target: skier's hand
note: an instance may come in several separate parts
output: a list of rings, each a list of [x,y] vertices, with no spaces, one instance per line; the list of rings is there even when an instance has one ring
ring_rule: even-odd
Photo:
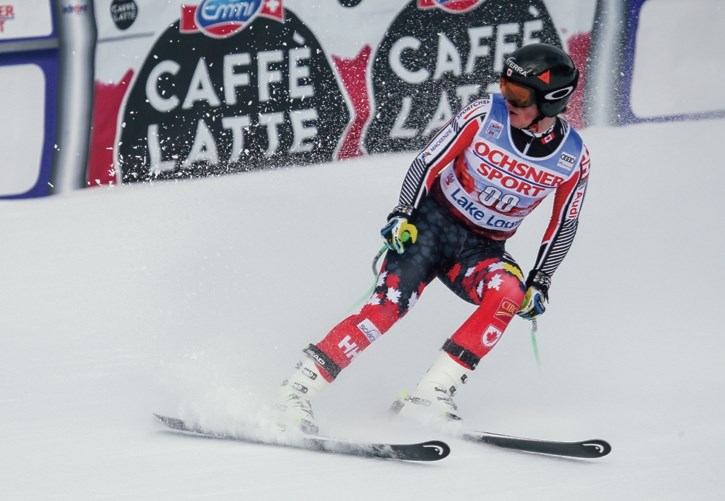
[[[413,224],[409,223],[407,218],[413,210],[410,208],[397,207],[388,217],[387,223],[380,231],[381,235],[389,249],[401,254],[411,245],[417,240],[417,229]]]
[[[528,320],[532,320],[545,312],[546,308],[546,296],[538,289],[534,286],[530,286],[527,290],[518,314],[521,317]]]
[[[550,276],[543,272],[532,269],[526,282],[527,288],[525,296],[519,311],[518,315],[527,320],[532,320],[545,312],[548,299],[548,291],[551,281]]]

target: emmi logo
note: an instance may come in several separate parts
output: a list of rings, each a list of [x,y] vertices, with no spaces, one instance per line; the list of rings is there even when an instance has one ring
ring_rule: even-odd
[[[284,22],[284,14],[282,0],[202,0],[198,6],[182,5],[182,16],[180,28],[182,33],[191,33],[199,31],[210,37],[217,38],[225,38],[233,35],[246,28],[259,16],[274,19],[280,22]]]

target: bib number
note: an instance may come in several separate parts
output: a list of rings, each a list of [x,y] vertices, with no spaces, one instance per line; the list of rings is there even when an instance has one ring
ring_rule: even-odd
[[[507,213],[519,204],[520,198],[512,194],[502,194],[502,191],[492,186],[486,186],[479,196],[479,200],[484,206],[493,208],[501,213]]]

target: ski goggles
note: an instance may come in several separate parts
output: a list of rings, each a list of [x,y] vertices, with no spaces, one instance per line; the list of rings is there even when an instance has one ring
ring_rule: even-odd
[[[513,107],[520,108],[524,108],[534,104],[534,91],[530,88],[516,83],[506,79],[504,76],[501,76],[499,81],[501,93],[506,101],[508,101]]]

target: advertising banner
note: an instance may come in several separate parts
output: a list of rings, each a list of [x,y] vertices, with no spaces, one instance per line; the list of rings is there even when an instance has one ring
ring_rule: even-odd
[[[567,49],[585,72],[596,0],[545,2],[541,0],[391,0],[383,2],[345,0],[321,2],[305,0],[194,0],[159,2],[135,0],[96,0],[95,5],[98,39],[95,62],[95,97],[88,177],[95,183],[137,182],[158,179],[175,179],[322,162],[374,153],[417,150],[459,109],[489,90],[496,90],[496,78],[507,55],[526,43],[545,41]],[[582,95],[573,98],[569,119],[579,126],[582,119]]]
[[[725,117],[720,66],[697,63],[703,60],[717,61],[725,47],[719,28],[725,20],[720,0],[693,0],[685,3],[661,0],[193,0],[0,0],[0,75],[4,83],[0,104],[6,112],[0,122],[0,141],[6,160],[0,172],[0,198],[36,197],[91,186],[207,176],[334,161],[364,155],[420,149],[455,112],[485,93],[498,91],[496,78],[507,56],[524,44],[547,41],[568,51],[581,72],[580,83],[564,116],[574,127],[624,125],[643,122]],[[672,99],[654,100],[651,87],[665,88]],[[699,93],[690,92],[691,75],[697,75]]]

